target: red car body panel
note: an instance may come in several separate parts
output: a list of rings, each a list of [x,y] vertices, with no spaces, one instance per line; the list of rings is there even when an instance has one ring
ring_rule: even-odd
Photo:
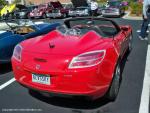
[[[46,12],[47,17],[54,17],[52,18],[58,17],[62,17],[66,16],[64,17],[68,16],[69,10],[69,9],[63,7],[61,3],[58,1],[54,2],[50,2],[48,3],[52,6],[50,7],[49,8]]]
[[[20,44],[23,48],[21,62],[17,61],[16,59],[12,57],[12,65],[14,74],[17,81],[22,84],[30,88],[33,88],[42,91],[56,93],[72,95],[85,95],[95,99],[104,95],[108,90],[112,80],[114,71],[118,60],[122,58],[128,48],[129,38],[132,31],[130,26],[122,26],[120,32],[113,38],[103,38],[96,33],[92,31],[87,33],[81,37],[73,36],[65,36],[56,30],[51,32],[43,37],[39,37],[32,39],[26,40]],[[90,51],[94,51],[95,50],[106,50],[105,56],[103,60],[100,64],[90,67],[75,69],[69,69],[68,67],[72,59],[76,56],[83,53]],[[51,85],[45,85],[38,83],[32,82],[32,74],[34,73],[39,74],[43,74],[51,77]],[[49,48],[49,43],[57,45],[52,49]],[[40,65],[40,69],[36,69],[37,64]],[[127,28],[128,30],[123,31],[122,28]]]
[[[42,4],[44,5],[39,5],[38,8],[36,8],[30,12],[29,16],[32,18],[37,17],[42,17],[48,9],[49,8],[48,4]]]

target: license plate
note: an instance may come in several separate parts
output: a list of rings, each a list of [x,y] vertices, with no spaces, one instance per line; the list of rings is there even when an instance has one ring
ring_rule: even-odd
[[[52,13],[58,13],[60,11],[56,10],[53,10]]]
[[[20,12],[20,15],[24,15],[24,12]]]
[[[34,74],[32,74],[32,82],[43,84],[48,85],[50,85],[50,76],[46,75]]]

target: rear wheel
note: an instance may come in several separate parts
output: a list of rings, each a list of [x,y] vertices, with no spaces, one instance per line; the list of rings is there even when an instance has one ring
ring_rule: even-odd
[[[9,20],[13,19],[13,14],[8,14],[8,19],[11,19]]]
[[[132,42],[133,38],[132,33],[129,38],[129,42],[128,49],[129,53],[131,51],[133,47],[132,48],[133,43],[132,45],[133,41]]]
[[[120,63],[118,63],[115,70],[113,79],[109,90],[107,94],[107,98],[112,101],[114,101],[116,98],[118,94],[120,86],[121,78],[121,72],[120,67]]]

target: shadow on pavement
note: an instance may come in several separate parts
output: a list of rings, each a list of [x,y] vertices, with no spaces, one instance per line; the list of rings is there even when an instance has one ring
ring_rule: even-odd
[[[3,74],[7,73],[13,70],[12,69],[11,63],[7,63],[5,64],[0,64],[0,75]]]
[[[123,58],[121,62],[121,75],[122,75],[126,62],[128,62],[128,56],[129,56],[131,51],[127,51]]]
[[[109,101],[110,103],[110,101],[104,98],[101,98],[93,101],[89,101],[83,98],[78,98],[74,97],[70,98],[66,98],[53,96],[49,97],[48,96],[44,96],[39,93],[38,92],[29,90],[29,94],[33,97],[41,101],[48,103],[48,104],[60,107],[75,109],[84,109],[88,110],[95,109],[107,104]]]

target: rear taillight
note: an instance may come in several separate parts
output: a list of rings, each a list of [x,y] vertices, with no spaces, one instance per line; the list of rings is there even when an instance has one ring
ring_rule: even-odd
[[[80,54],[80,55],[73,58],[69,66],[69,69],[78,68],[82,68],[91,67],[99,64],[100,63],[101,63],[105,56],[106,51],[104,50],[96,50],[98,51],[85,52],[87,53]]]
[[[14,49],[13,55],[13,59],[14,57],[17,61],[21,62],[22,49],[22,46],[18,44]]]

